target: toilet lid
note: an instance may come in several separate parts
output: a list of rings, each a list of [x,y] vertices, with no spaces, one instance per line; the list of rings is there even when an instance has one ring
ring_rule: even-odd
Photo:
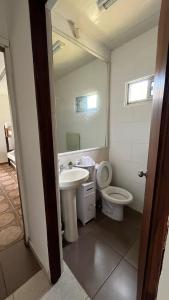
[[[98,187],[102,189],[108,187],[110,185],[112,177],[112,167],[110,163],[106,161],[102,161],[98,167],[96,178],[97,179],[97,183]]]

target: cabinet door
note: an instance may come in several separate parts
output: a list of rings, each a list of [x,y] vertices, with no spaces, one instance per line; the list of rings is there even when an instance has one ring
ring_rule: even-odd
[[[87,216],[86,214],[87,220],[87,221],[91,220],[93,217],[94,219],[96,214],[95,209],[96,211],[95,202],[95,193],[90,194],[87,198],[86,196],[86,210]]]

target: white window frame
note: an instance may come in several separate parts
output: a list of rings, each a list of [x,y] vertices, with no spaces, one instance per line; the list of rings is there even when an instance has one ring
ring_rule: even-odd
[[[150,75],[148,76],[144,76],[146,77],[139,78],[135,80],[130,81],[125,84],[125,106],[129,106],[137,104],[141,104],[147,102],[152,101],[153,97],[152,95],[151,97],[151,84],[153,80],[154,82],[154,75]],[[129,86],[132,84],[143,81],[145,80],[148,80],[148,84],[147,97],[146,99],[140,99],[135,101],[129,102]]]

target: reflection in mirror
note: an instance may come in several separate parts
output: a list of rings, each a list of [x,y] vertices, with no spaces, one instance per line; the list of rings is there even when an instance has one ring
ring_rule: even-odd
[[[107,139],[107,131],[108,89],[108,64],[97,58],[83,49],[64,38],[56,33],[53,32],[52,38],[53,42],[54,79],[55,83],[56,101],[56,108],[57,128],[59,153],[101,147],[105,147]]]

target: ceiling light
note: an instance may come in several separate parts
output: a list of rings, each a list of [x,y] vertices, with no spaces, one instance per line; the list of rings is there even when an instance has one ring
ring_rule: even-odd
[[[52,48],[53,52],[54,53],[59,50],[63,48],[65,45],[62,41],[58,40],[53,44]]]
[[[107,9],[117,1],[118,0],[97,0],[97,4],[100,10],[101,9],[103,9],[101,8]]]

